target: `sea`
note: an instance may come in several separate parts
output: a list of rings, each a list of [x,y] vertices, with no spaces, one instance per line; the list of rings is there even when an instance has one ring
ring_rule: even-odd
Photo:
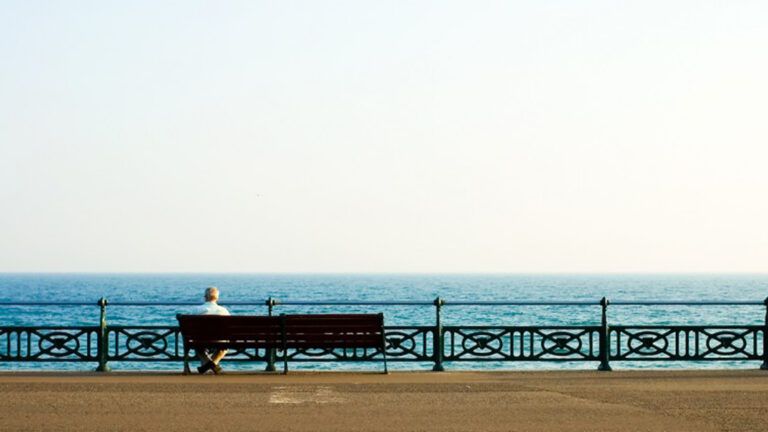
[[[98,325],[99,318],[98,300],[103,297],[111,303],[129,302],[200,303],[206,286],[217,286],[221,293],[220,303],[236,314],[267,314],[265,303],[268,298],[288,302],[422,301],[430,302],[439,297],[447,302],[442,311],[442,325],[599,325],[601,316],[598,302],[603,296],[612,301],[699,301],[716,300],[763,301],[768,295],[768,274],[330,274],[194,274],[0,273],[0,326],[71,326]],[[762,325],[765,318],[765,307],[749,305],[717,306],[633,306],[611,305],[609,309],[609,323],[616,325]],[[428,305],[277,305],[274,313],[324,313],[384,312],[387,325],[434,325],[435,307]],[[175,325],[175,314],[190,311],[190,305],[111,306],[107,307],[107,320],[110,325]],[[596,365],[589,362],[448,362],[446,370],[594,369]],[[662,368],[757,368],[760,364],[753,361],[695,362],[613,362],[614,369]],[[75,362],[20,363],[0,360],[0,370],[92,370],[94,364]],[[451,302],[479,302],[483,301],[575,301],[594,302],[589,306],[527,306],[451,305]],[[111,365],[116,370],[178,370],[181,364],[153,362],[124,362]],[[298,369],[377,369],[375,364],[302,363]],[[391,362],[392,369],[429,370],[430,364]],[[11,302],[84,303],[88,305],[6,305]],[[231,302],[259,302],[254,306],[226,305]],[[248,364],[231,364],[236,369],[259,368]]]

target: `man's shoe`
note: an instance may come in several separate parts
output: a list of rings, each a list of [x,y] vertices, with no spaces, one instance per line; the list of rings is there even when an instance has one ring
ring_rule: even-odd
[[[214,374],[218,375],[223,373],[223,370],[220,365],[211,363]]]
[[[201,374],[203,374],[207,372],[208,370],[217,365],[214,365],[213,362],[209,362],[211,361],[207,362],[201,366],[197,367],[198,372]]]

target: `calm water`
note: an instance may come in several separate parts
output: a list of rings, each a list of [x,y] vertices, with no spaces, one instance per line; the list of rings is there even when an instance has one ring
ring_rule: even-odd
[[[98,309],[94,304],[102,295],[112,301],[195,302],[200,300],[205,286],[217,285],[222,291],[221,303],[263,301],[270,296],[280,300],[347,301],[432,300],[439,295],[448,301],[499,300],[575,300],[596,301],[604,296],[616,300],[761,300],[768,296],[768,274],[749,275],[364,275],[175,274],[0,274],[0,302],[17,301],[74,301],[93,302],[94,306],[48,307],[0,306],[0,325],[94,325],[98,323]],[[599,324],[600,310],[598,306],[578,307],[521,307],[445,306],[443,315],[444,325],[562,325]],[[765,309],[757,306],[710,306],[704,307],[617,306],[610,307],[610,322],[618,324],[762,324]],[[431,325],[434,321],[434,308],[422,306],[382,306],[370,307],[348,306],[319,307],[278,306],[276,312],[353,312],[384,311],[388,325]],[[175,313],[184,312],[185,307],[145,307],[111,306],[108,310],[109,324],[142,325],[175,324]],[[592,363],[482,363],[478,364],[456,363],[447,365],[451,369],[486,368],[593,368]],[[757,367],[756,363],[617,363],[616,368],[653,367]],[[0,363],[2,369],[89,369],[93,365],[76,363],[54,364],[16,364]],[[112,365],[122,369],[178,369],[176,364],[134,364]],[[266,306],[230,307],[233,313],[266,313]],[[396,368],[420,368],[419,364],[392,364]],[[329,365],[312,365],[314,369]]]

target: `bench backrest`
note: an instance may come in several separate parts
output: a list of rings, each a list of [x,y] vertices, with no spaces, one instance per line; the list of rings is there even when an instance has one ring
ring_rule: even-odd
[[[304,348],[383,348],[383,314],[308,314],[304,315],[259,316],[177,315],[182,336],[187,346],[242,346]]]
[[[281,317],[265,316],[246,316],[242,315],[234,316],[204,315],[177,315],[181,332],[186,344],[193,346],[211,346],[226,343],[233,345],[244,345],[264,347],[279,347],[282,343]]]
[[[283,315],[284,320],[285,344],[287,348],[378,348],[383,347],[383,314],[310,314],[306,315]]]

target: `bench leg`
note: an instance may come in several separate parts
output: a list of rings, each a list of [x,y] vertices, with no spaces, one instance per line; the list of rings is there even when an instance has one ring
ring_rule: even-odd
[[[276,368],[275,367],[275,360],[276,358],[275,353],[275,349],[273,348],[268,348],[266,353],[267,357],[267,364],[265,370],[265,371],[270,372],[275,372]]]
[[[387,355],[387,343],[386,332],[384,326],[384,316],[382,312],[378,314],[379,323],[381,330],[381,351],[383,356],[384,366],[384,374],[388,374]]]
[[[284,349],[283,352],[283,357],[284,369],[283,374],[286,374],[287,376],[288,370],[288,362],[287,349]]]
[[[191,374],[191,372],[189,364],[189,350],[185,346],[184,351],[184,358],[183,375],[187,375]]]
[[[388,374],[388,370],[387,361],[386,352],[384,355],[384,374]]]

